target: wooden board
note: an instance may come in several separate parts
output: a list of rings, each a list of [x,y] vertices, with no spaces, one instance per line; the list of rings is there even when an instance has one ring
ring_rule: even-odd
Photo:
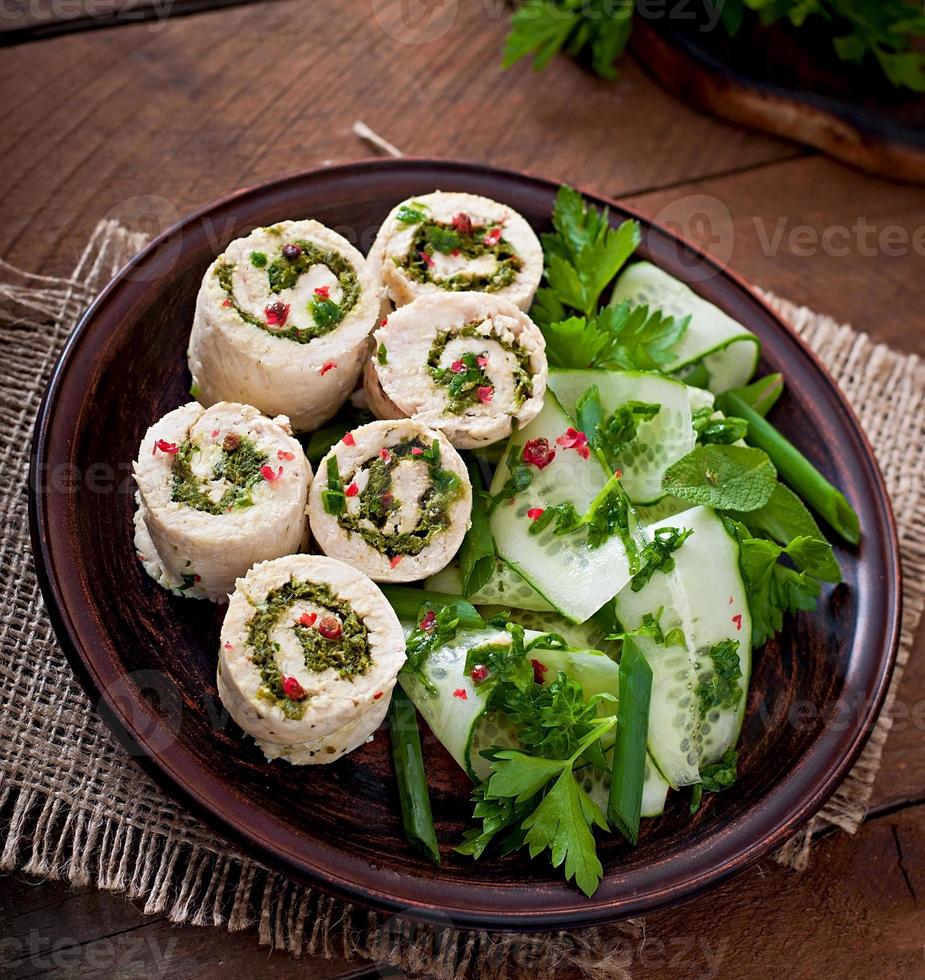
[[[838,60],[832,48],[831,35],[816,27],[811,18],[799,31],[782,22],[763,28],[749,15],[739,35],[731,38],[719,25],[710,30],[691,12],[691,18],[635,19],[632,45],[649,72],[674,95],[721,118],[813,146],[834,157],[887,178],[925,182],[925,95],[892,88],[877,67],[862,68]]]

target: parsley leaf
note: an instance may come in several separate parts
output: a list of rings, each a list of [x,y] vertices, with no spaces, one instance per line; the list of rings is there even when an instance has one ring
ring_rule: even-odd
[[[608,208],[600,210],[586,202],[577,191],[563,184],[558,191],[552,217],[554,232],[542,235],[546,264],[545,272],[548,286],[561,303],[587,316],[591,316],[597,308],[601,294],[642,240],[639,225],[635,220],[624,221],[615,229],[611,227]]]
[[[764,506],[770,498],[777,483],[776,471],[767,454],[758,449],[729,445],[708,445],[697,447],[690,453],[670,466],[663,476],[662,487],[665,491],[690,502],[720,509],[751,511]]]
[[[815,610],[822,581],[839,581],[840,574],[829,544],[820,538],[797,536],[785,546],[761,537],[753,537],[743,523],[726,518],[726,524],[740,544],[740,563],[747,591],[749,609],[752,617],[752,641],[758,647],[783,627],[783,614]],[[785,554],[796,568],[779,563]]]
[[[603,871],[596,849],[592,826],[608,829],[606,819],[598,806],[577,783],[570,769],[561,774],[549,792],[544,796],[536,810],[524,820],[522,826],[527,831],[525,841],[532,859],[547,849],[550,853],[550,860],[554,867],[564,866],[566,880],[574,879],[579,888],[589,897],[594,894],[603,876]]]

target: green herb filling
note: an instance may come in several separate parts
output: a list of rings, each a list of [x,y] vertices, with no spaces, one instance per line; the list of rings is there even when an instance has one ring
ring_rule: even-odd
[[[303,717],[308,698],[294,701],[285,694],[282,675],[276,659],[281,645],[271,639],[272,633],[288,610],[298,601],[306,600],[338,619],[341,627],[340,635],[333,639],[326,638],[315,626],[306,626],[296,621],[292,627],[304,651],[306,669],[319,673],[329,669],[335,669],[340,677],[350,680],[367,672],[372,662],[369,650],[368,631],[348,601],[337,598],[326,584],[306,582],[292,577],[288,583],[271,591],[258,607],[247,625],[247,644],[252,650],[252,661],[260,673],[262,684],[257,695],[279,706],[288,718],[296,720]]]

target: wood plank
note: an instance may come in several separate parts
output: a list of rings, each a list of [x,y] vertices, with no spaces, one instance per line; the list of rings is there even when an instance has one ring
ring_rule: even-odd
[[[285,0],[146,25],[134,25],[68,36],[6,50],[0,77],[3,92],[1,143],[5,175],[0,201],[6,219],[0,228],[0,253],[22,267],[66,271],[98,218],[114,216],[159,229],[182,214],[236,188],[327,161],[367,157],[370,152],[350,131],[359,117],[409,154],[463,158],[528,169],[610,193],[625,193],[790,157],[799,151],[785,143],[735,130],[693,112],[666,95],[630,60],[618,85],[598,80],[564,57],[538,77],[524,64],[505,72],[498,67],[507,13],[481,4],[447,4],[457,17],[443,36],[424,44],[413,30],[376,18],[387,5],[342,4],[324,0],[309,5]]]
[[[819,842],[809,871],[798,874],[767,861],[684,906],[648,915],[644,941],[612,936],[613,954],[634,978],[713,977],[722,980],[777,975],[783,963],[794,980],[833,976],[859,980],[921,977],[925,931],[925,807],[920,806],[868,822],[856,838],[836,833]],[[4,977],[44,976],[56,968],[74,977],[172,976],[180,980],[213,977],[230,968],[235,976],[282,978],[307,976],[324,980],[350,968],[344,961],[294,957],[260,947],[253,932],[229,934],[219,929],[172,926],[163,919],[144,918],[121,897],[88,889],[72,893],[60,882],[35,885],[19,875],[0,878],[0,914],[39,893],[46,895],[45,910],[5,922],[0,964]],[[562,980],[577,980],[575,972],[561,971]]]
[[[819,156],[784,162],[739,174],[693,182],[668,190],[627,197],[628,202],[660,223],[679,227],[749,280],[791,300],[849,323],[902,350],[925,354],[925,308],[921,301],[922,271],[925,266],[925,189],[879,181]]]

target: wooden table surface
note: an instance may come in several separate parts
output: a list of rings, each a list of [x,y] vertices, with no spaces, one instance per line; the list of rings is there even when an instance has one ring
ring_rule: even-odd
[[[0,24],[0,115],[0,255],[23,268],[57,275],[69,271],[97,220],[112,216],[153,232],[220,194],[293,171],[371,155],[350,129],[360,119],[409,154],[467,159],[528,170],[624,200],[656,219],[699,239],[750,281],[858,327],[904,351],[925,353],[925,190],[862,175],[794,145],[749,133],[694,113],[665,94],[634,60],[625,60],[618,84],[603,83],[562,57],[538,77],[525,65],[503,73],[498,66],[507,15],[500,4],[447,1],[405,24],[394,0],[281,0],[198,12],[200,5],[124,1],[122,9],[152,9],[156,18],[93,30],[114,7],[107,0],[33,0]],[[922,701],[925,696],[925,629],[921,629],[900,694],[900,718],[888,743],[870,818],[856,838],[833,834],[817,844],[810,870],[800,875],[767,862],[683,907],[647,917],[647,940],[624,949],[633,977],[769,977],[925,977],[925,758]],[[336,976],[357,965],[268,954],[252,933],[234,935],[146,918],[124,898],[14,875],[0,878],[0,975],[213,977],[221,973],[246,977]]]

